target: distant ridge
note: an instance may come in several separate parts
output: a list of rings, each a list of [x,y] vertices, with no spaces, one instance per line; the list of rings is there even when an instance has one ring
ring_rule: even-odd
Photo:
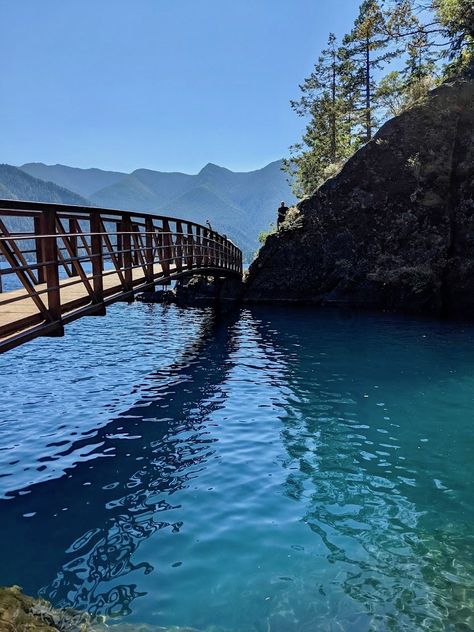
[[[125,174],[120,172],[106,171],[94,168],[86,169],[75,168],[59,164],[53,165],[46,165],[42,163],[26,163],[20,167],[21,170],[36,178],[46,181],[52,182],[64,188],[74,192],[88,199],[95,192],[100,189],[111,185],[120,180]]]
[[[83,169],[61,165],[46,165],[42,163],[28,163],[18,168],[33,177],[59,186],[90,200],[92,204],[104,207],[179,215],[201,223],[209,220],[215,229],[228,235],[239,245],[249,258],[258,247],[258,232],[267,229],[276,216],[276,209],[282,199],[291,205],[295,200],[285,176],[281,169],[282,161],[278,160],[260,169],[247,172],[236,172],[209,162],[195,175],[176,172],[161,172],[148,169],[138,169],[129,174],[120,172],[95,169]]]
[[[78,194],[56,184],[52,182],[45,182],[26,173],[21,169],[7,164],[0,164],[0,197],[6,199],[16,199],[57,203],[80,205],[91,205],[90,201]]]
[[[68,204],[86,206],[91,205],[91,202],[83,197],[60,186],[52,182],[46,182],[40,179],[33,177],[16,167],[6,164],[0,164],[0,198],[13,200],[18,199],[22,200]],[[10,217],[6,223],[7,228],[12,231],[19,230],[28,231],[32,231],[33,227],[30,220],[19,217]]]

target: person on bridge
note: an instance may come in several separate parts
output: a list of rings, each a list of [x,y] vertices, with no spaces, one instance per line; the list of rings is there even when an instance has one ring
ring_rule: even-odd
[[[286,217],[286,215],[288,211],[289,210],[284,201],[282,201],[278,209],[277,229],[278,228],[279,229],[281,224],[283,223]]]

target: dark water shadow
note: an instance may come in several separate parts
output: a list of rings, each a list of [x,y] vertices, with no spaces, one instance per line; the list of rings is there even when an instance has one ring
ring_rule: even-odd
[[[128,614],[131,602],[140,594],[136,585],[122,580],[129,572],[139,569],[148,574],[153,569],[146,561],[134,566],[132,556],[142,542],[160,529],[180,530],[181,523],[170,520],[173,492],[187,487],[214,452],[212,432],[206,427],[206,419],[222,402],[214,396],[225,379],[228,368],[227,360],[235,345],[234,328],[238,313],[223,316],[211,310],[206,309],[198,336],[176,361],[148,376],[141,388],[142,397],[134,406],[111,421],[103,428],[70,446],[63,456],[79,449],[89,450],[88,459],[70,468],[62,478],[43,482],[15,493],[14,498],[0,502],[1,531],[0,544],[1,584],[20,584],[28,594],[40,593],[58,606],[71,605],[91,611],[112,614]],[[114,586],[106,592],[100,588],[103,584]],[[186,442],[180,441],[179,433],[186,433]],[[167,512],[167,518],[160,519],[163,512]]]

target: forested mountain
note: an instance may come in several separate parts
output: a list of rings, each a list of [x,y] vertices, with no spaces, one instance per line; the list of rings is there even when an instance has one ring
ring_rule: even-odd
[[[107,171],[94,168],[86,169],[80,169],[59,164],[53,165],[46,165],[42,163],[28,163],[19,167],[25,172],[34,177],[45,181],[49,181],[87,198],[97,191],[105,187],[112,185],[117,182],[127,174],[119,172]]]
[[[5,164],[0,164],[0,199],[16,199],[45,202],[81,205],[91,205],[88,200],[77,194],[57,185],[52,182],[47,182],[33,177],[16,167]],[[10,217],[4,219],[8,230],[33,231],[32,220],[19,217]]]
[[[281,167],[282,161],[276,161],[261,169],[249,172],[234,172],[209,162],[197,175],[161,172],[140,168],[130,174],[94,169],[81,169],[58,165],[47,166],[41,163],[29,163],[22,166],[22,170],[43,180],[48,180],[87,197],[94,205],[105,207],[175,215],[202,223],[209,220],[214,228],[229,235],[249,256],[257,249],[259,232],[266,229],[276,216],[276,209],[282,199],[291,204],[295,201]]]
[[[80,205],[90,205],[89,201],[83,197],[52,182],[45,182],[26,173],[21,169],[7,164],[0,164],[0,198],[7,199],[17,199],[46,202]]]

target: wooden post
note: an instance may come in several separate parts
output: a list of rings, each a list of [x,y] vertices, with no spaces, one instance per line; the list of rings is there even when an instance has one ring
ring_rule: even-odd
[[[134,267],[139,265],[139,253],[137,249],[137,244],[136,246],[134,239],[133,241],[134,246],[133,251],[133,256],[132,258]],[[136,224],[132,224],[132,232],[137,233],[139,232],[139,226]]]
[[[45,268],[45,280],[47,285],[48,311],[51,321],[57,322],[57,327],[45,335],[50,336],[64,336],[64,330],[61,317],[61,302],[59,284],[59,267],[56,232],[56,210],[53,208],[48,208],[42,212],[42,230],[44,231],[43,244],[43,254],[46,265]]]
[[[204,228],[202,241],[203,247],[203,265],[204,267],[208,267],[210,262],[209,251],[209,241],[208,236],[209,232],[208,229]]]
[[[183,256],[183,250],[182,246],[183,238],[183,230],[181,221],[176,221],[175,252],[175,263],[177,272],[182,272]]]
[[[202,266],[202,261],[201,240],[201,229],[198,225],[196,228],[196,244],[195,248],[196,252],[196,267],[199,268]]]
[[[145,240],[146,248],[145,254],[146,268],[146,279],[148,283],[153,283],[154,279],[154,246],[153,239],[154,227],[152,218],[145,218],[145,224],[146,236]]]
[[[229,255],[228,250],[229,244],[226,238],[224,238],[223,241],[223,263],[225,268],[229,270]]]
[[[194,240],[193,235],[192,226],[189,222],[187,225],[187,232],[186,255],[186,265],[188,269],[192,269],[194,262]]]
[[[39,265],[45,263],[44,252],[44,240],[40,238],[44,233],[42,223],[43,225],[43,215],[34,217],[35,244],[36,258],[36,263]],[[38,284],[44,283],[46,278],[45,271],[45,267],[37,267],[37,274]]]
[[[71,248],[71,254],[70,256],[74,257],[78,257],[78,250],[77,243],[78,245],[77,235],[76,224],[74,219],[69,219],[68,225],[68,229],[70,234],[69,241]],[[71,276],[79,276],[75,266],[73,264],[71,267]]]
[[[98,306],[97,310],[92,315],[105,315],[106,311],[105,306],[103,302],[104,298],[103,285],[103,260],[101,226],[100,216],[99,212],[92,211],[90,217],[91,247],[91,254],[93,281],[94,301]]]
[[[209,268],[214,266],[214,262],[215,252],[214,250],[215,246],[213,239],[213,233],[212,231],[208,231],[208,254],[209,252],[208,264]]]
[[[123,246],[123,236],[121,233],[123,230],[123,221],[116,221],[116,242],[117,258],[118,266],[123,269],[123,252],[122,254]]]
[[[124,216],[124,217],[121,223],[123,256],[124,275],[125,281],[123,291],[128,292],[133,290],[133,280],[132,261],[131,240],[132,224],[129,216]]]
[[[163,247],[162,252],[163,250],[162,266],[165,276],[169,275],[170,271],[170,267],[173,262],[173,258],[171,240],[170,228],[168,220],[163,220],[163,232],[162,239]]]
[[[224,239],[223,237],[219,235],[218,237],[219,245],[219,267],[223,267],[224,265]]]

